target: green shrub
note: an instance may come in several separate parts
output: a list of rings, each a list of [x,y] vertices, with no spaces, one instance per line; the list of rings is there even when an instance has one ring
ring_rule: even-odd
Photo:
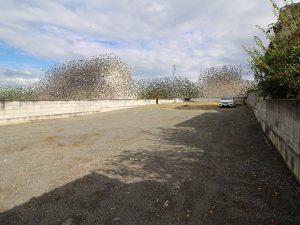
[[[18,87],[14,88],[6,87],[0,87],[0,100],[32,100],[34,99],[34,95],[32,90],[30,88]]]
[[[255,80],[257,81],[257,90],[260,96],[267,98],[277,98],[300,97],[300,19],[300,3],[292,3],[290,4],[285,0],[286,6],[281,9],[272,1],[274,11],[278,19],[277,23],[271,25],[269,29],[265,30],[259,27],[264,33],[270,42],[269,46],[265,46],[260,38],[255,37],[256,46],[252,48],[246,48],[246,50],[250,56],[250,64],[255,76]]]

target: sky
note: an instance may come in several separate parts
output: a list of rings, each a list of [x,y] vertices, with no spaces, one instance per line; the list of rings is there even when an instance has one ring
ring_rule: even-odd
[[[56,63],[110,53],[115,53],[132,66],[135,79],[168,76],[172,75],[173,65],[176,64],[176,74],[196,81],[202,68],[232,64],[240,64],[244,67],[243,78],[252,80],[253,76],[248,70],[248,57],[242,46],[254,46],[253,35],[263,36],[256,26],[257,25],[267,28],[268,24],[276,21],[270,2],[266,0],[127,0],[23,0],[0,0],[0,85],[17,86],[27,85],[39,80],[43,77],[47,69]]]

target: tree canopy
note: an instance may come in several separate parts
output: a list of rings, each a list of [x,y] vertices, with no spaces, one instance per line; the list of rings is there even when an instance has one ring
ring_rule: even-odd
[[[295,3],[284,1],[286,3],[285,7],[281,8],[272,0],[271,1],[274,12],[278,19],[276,23],[270,25],[268,30],[259,27],[263,32],[269,41],[269,45],[265,46],[260,38],[254,36],[256,46],[252,48],[246,48],[246,50],[250,56],[250,64],[255,76],[255,80],[257,81],[257,91],[262,97],[269,98],[300,98],[300,3]]]

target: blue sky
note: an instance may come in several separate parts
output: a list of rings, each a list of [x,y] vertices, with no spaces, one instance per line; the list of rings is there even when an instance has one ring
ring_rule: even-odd
[[[253,46],[253,36],[260,33],[254,25],[260,25],[264,27],[275,21],[271,5],[268,0],[233,0],[229,1],[223,0],[112,0],[88,0],[84,1],[72,0],[54,0],[50,1],[30,0],[0,0],[0,85],[27,85],[42,78],[46,69],[53,64],[69,60],[110,53],[114,53],[118,55],[134,68],[134,78],[150,78],[156,76],[166,76],[171,75],[173,64],[176,64],[177,74],[196,80],[201,69],[213,66],[228,64],[241,64],[247,68],[247,56],[242,46]],[[245,69],[244,77],[250,79],[251,75]]]

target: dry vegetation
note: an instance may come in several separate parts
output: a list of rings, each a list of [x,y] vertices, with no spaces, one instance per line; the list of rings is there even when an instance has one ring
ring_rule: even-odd
[[[203,96],[206,97],[234,96],[239,97],[245,96],[251,84],[250,82],[242,79],[242,67],[238,66],[228,65],[229,66],[216,67],[212,67],[202,71],[199,78],[199,81]]]
[[[121,98],[124,99],[133,97],[133,84],[131,67],[117,56],[111,54],[109,55],[105,55],[93,57],[89,59],[76,60],[54,66],[48,70],[46,78],[34,86],[34,89],[38,98],[60,100],[62,99],[67,100],[71,99],[74,100],[99,99],[117,99]]]

